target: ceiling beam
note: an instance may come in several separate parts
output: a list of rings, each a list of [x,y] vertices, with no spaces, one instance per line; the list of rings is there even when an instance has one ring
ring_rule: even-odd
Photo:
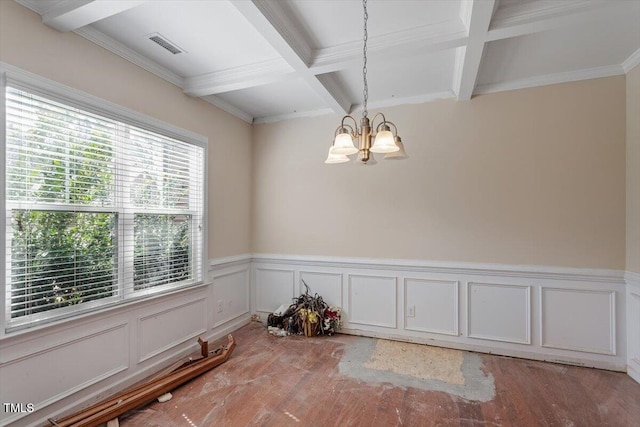
[[[290,20],[277,2],[269,3],[263,0],[244,1],[240,0],[232,0],[231,3],[285,60],[295,72],[297,76],[306,82],[323,100],[335,113],[345,114],[350,110],[351,103],[342,92],[334,87],[327,87],[309,67],[311,52],[309,45],[304,42],[304,37],[293,27],[287,24]]]
[[[468,40],[467,45],[457,49],[453,76],[453,90],[459,100],[469,100],[473,92],[477,78],[485,45],[486,37],[494,10],[495,4],[495,0],[463,0],[463,5],[461,8],[461,21],[468,23]]]
[[[98,21],[135,7],[145,2],[144,0],[61,0],[50,10],[42,16],[43,23],[59,31],[64,32],[72,31]]]
[[[197,76],[185,78],[183,88],[185,93],[191,96],[202,96],[244,89],[278,82],[290,79],[294,71],[282,58],[241,66]]]

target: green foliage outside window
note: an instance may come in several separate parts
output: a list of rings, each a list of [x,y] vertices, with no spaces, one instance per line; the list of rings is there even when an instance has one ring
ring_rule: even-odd
[[[10,314],[13,318],[120,295],[126,285],[138,290],[192,278],[191,246],[191,216],[170,214],[131,214],[127,221],[116,207],[116,197],[130,198],[134,206],[139,206],[142,199],[159,200],[161,188],[150,194],[146,181],[141,195],[134,181],[129,194],[116,194],[116,180],[115,123],[107,119],[45,101],[31,105],[22,105],[19,96],[8,94],[8,102],[13,109],[7,107],[7,201],[17,203],[7,214],[11,221],[10,247],[11,285]],[[118,231],[124,222],[133,223],[133,284],[118,286],[119,252]],[[166,196],[184,200],[182,188],[189,178],[186,170],[186,178],[158,177],[177,189]]]

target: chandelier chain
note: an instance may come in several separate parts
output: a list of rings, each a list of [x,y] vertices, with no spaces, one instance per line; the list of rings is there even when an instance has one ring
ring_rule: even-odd
[[[363,48],[363,79],[364,83],[363,92],[363,118],[367,117],[368,113],[367,109],[368,97],[367,67],[367,42],[368,38],[367,23],[368,19],[367,4],[367,0],[363,0],[364,16],[364,34],[363,39],[364,43]]]

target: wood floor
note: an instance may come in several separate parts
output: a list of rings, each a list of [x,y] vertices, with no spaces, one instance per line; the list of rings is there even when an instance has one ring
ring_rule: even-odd
[[[154,403],[120,417],[120,425],[126,427],[163,427],[250,426],[552,426],[640,426],[640,385],[622,373],[524,360],[490,355],[479,355],[483,372],[494,376],[495,398],[485,402],[467,400],[445,392],[365,382],[340,374],[338,365],[347,348],[363,338],[344,335],[329,337],[307,338],[296,336],[280,338],[269,335],[260,323],[252,323],[233,333],[238,344],[231,358],[224,364],[175,390],[172,399],[165,403]]]

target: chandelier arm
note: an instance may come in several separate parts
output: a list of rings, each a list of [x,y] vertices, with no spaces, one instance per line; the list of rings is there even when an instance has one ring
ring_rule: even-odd
[[[386,125],[390,125],[392,126],[394,130],[393,134],[395,135],[393,136],[397,136],[397,129],[396,125],[392,122],[385,119],[385,121],[377,125],[376,130],[376,132],[378,132],[380,127],[386,124]]]
[[[347,115],[342,118],[341,125],[339,128],[349,127],[351,130],[353,135],[357,135],[358,133],[358,125],[356,120],[351,115]],[[350,119],[353,121],[354,125],[353,127],[349,126],[350,125],[345,124],[345,119]]]
[[[354,135],[355,134],[354,130],[352,126],[348,124],[341,124],[341,125],[337,127],[334,133],[334,138],[339,134],[342,129],[348,129],[350,130],[350,134]]]
[[[371,129],[375,129],[376,133],[377,133],[379,127],[387,123],[386,118],[383,113],[379,112],[377,113],[376,113],[371,121]],[[375,121],[378,116],[381,116],[383,121],[376,126],[375,123]]]

